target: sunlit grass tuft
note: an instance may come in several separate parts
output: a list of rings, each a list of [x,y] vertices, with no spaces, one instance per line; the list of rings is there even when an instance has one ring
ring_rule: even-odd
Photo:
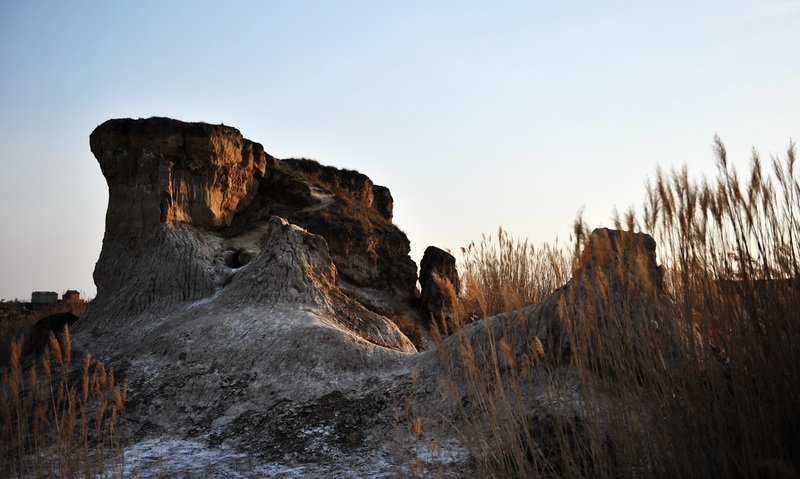
[[[117,477],[121,475],[124,460],[121,428],[127,389],[116,381],[113,372],[106,370],[103,364],[92,360],[88,352],[79,364],[73,364],[70,336],[67,327],[62,341],[51,335],[50,344],[38,361],[25,366],[21,357],[22,341],[18,339],[11,344],[10,367],[3,372],[0,397],[0,477]]]

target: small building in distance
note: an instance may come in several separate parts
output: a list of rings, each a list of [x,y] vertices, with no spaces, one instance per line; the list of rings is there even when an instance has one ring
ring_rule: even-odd
[[[31,303],[36,304],[43,304],[58,303],[58,294],[54,292],[50,291],[34,291],[32,295]]]
[[[66,303],[77,303],[82,302],[79,291],[73,290],[67,290],[62,296],[62,301]]]

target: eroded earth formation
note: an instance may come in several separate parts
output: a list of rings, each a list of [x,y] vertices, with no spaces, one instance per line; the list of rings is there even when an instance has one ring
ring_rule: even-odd
[[[455,357],[461,340],[481,349],[509,334],[509,318],[499,316],[465,326],[464,334],[434,345],[427,334],[432,307],[444,320],[448,306],[430,281],[432,270],[458,284],[453,258],[437,248],[424,263],[423,299],[417,296],[417,266],[410,258],[408,237],[392,223],[392,196],[387,188],[373,184],[367,176],[302,159],[277,160],[233,127],[152,118],[108,120],[91,133],[90,144],[109,186],[109,202],[103,248],[95,270],[97,296],[88,313],[73,328],[74,340],[117,371],[130,385],[126,411],[132,442],[140,444],[162,443],[161,456],[140,448],[138,477],[149,477],[147,461],[180,477],[219,475],[295,475],[360,477],[400,471],[419,451],[408,451],[408,421],[419,415],[443,419],[457,417],[460,409],[444,389],[445,379],[459,374]],[[572,281],[540,303],[527,308],[510,345],[512,353],[534,363],[547,354],[568,354],[556,304],[561,295],[579,294],[580,287]],[[656,276],[654,245],[646,241],[643,256]],[[463,474],[470,461],[453,452],[453,472]],[[585,261],[580,275],[606,267],[603,262]],[[616,232],[600,231],[595,237],[613,246]],[[531,412],[548,407],[531,396]],[[432,437],[443,444],[454,438]],[[182,462],[180,454],[196,457]]]

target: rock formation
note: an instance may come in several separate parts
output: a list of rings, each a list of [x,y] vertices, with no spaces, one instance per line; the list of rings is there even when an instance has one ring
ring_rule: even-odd
[[[196,300],[213,294],[226,279],[227,271],[216,266],[216,248],[223,248],[223,260],[227,266],[241,266],[260,251],[252,241],[260,227],[276,214],[324,238],[337,269],[339,285],[371,310],[388,315],[404,314],[414,294],[417,267],[408,255],[411,247],[404,233],[391,223],[391,195],[386,188],[374,185],[368,177],[360,173],[323,166],[309,160],[275,160],[258,144],[243,138],[238,130],[226,126],[182,122],[163,118],[111,120],[99,126],[90,137],[90,145],[109,184],[109,202],[103,251],[94,276],[101,299],[108,291],[125,298],[125,310],[138,311],[164,300]],[[159,265],[170,265],[169,279],[158,273]]]
[[[529,320],[537,326],[536,335],[544,344],[544,349],[553,356],[567,356],[571,354],[570,336],[582,335],[583,344],[594,344],[596,364],[602,364],[608,344],[628,344],[634,360],[646,364],[657,359],[638,356],[635,334],[624,338],[625,332],[639,328],[658,328],[654,318],[664,317],[672,303],[663,288],[663,271],[656,261],[656,243],[649,234],[599,228],[594,230],[587,238],[571,280],[538,303],[527,308],[525,313]],[[619,313],[620,305],[625,305],[624,318]]]
[[[282,199],[271,196],[271,203],[264,206],[261,215],[278,214],[316,234],[323,236],[328,243],[333,260],[339,271],[339,286],[356,297],[367,307],[379,313],[390,316],[404,313],[415,294],[416,276],[416,264],[409,258],[410,244],[405,234],[392,224],[392,196],[387,188],[374,185],[368,177],[358,172],[321,165],[313,160],[281,160],[280,165],[291,174],[274,181],[282,185],[296,180],[298,173],[310,183],[311,194],[317,201],[315,205],[299,209],[281,208]]]
[[[560,299],[585,296],[587,276],[602,274],[612,278],[610,295],[631,286],[623,273],[657,272],[649,236],[636,243],[646,246],[633,255],[621,246],[629,235],[610,232],[594,236],[574,280],[524,311],[472,323],[434,349],[420,353],[391,319],[406,313],[414,297],[416,272],[406,236],[392,223],[392,194],[360,173],[324,166],[309,160],[276,160],[233,128],[153,118],[145,120],[110,120],[93,131],[89,143],[109,184],[109,203],[103,248],[95,270],[98,294],[88,313],[75,324],[73,339],[117,371],[130,384],[126,412],[133,441],[144,444],[154,436],[198,444],[217,451],[234,450],[235,462],[247,457],[246,469],[262,463],[327,464],[301,473],[316,476],[357,476],[362,467],[382,473],[398,470],[390,458],[404,442],[418,411],[453,422],[464,403],[442,381],[460,372],[459,351],[468,343],[471,351],[495,351],[502,340],[505,355],[534,364],[556,354],[569,354]],[[459,287],[454,257],[441,250],[429,247],[422,265],[422,303],[428,312],[446,320],[449,308],[435,277]],[[522,399],[552,415],[554,410],[535,395]],[[206,469],[190,473],[182,466],[177,476],[206,476]],[[223,460],[211,470],[224,475]],[[437,444],[453,439],[436,437]]]
[[[186,123],[164,118],[153,118],[146,120],[124,120],[108,121],[97,128],[90,137],[90,146],[109,185],[109,206],[106,218],[106,236],[112,236],[149,228],[158,224],[186,223],[201,228],[214,228],[229,225],[235,212],[251,202],[267,169],[276,167],[277,161],[265,152],[260,144],[244,139],[239,131],[230,127],[197,123]]]
[[[74,340],[104,360],[129,382],[131,394],[127,412],[134,439],[177,432],[179,440],[203,438],[207,445],[223,444],[266,457],[282,458],[287,454],[313,461],[317,454],[336,455],[348,450],[363,450],[374,434],[391,435],[391,416],[382,416],[391,402],[392,391],[374,377],[405,369],[403,357],[418,350],[386,314],[406,314],[414,293],[417,267],[408,256],[409,240],[391,221],[391,194],[362,174],[323,166],[308,160],[276,160],[233,128],[153,118],[144,120],[110,120],[93,131],[89,142],[109,185],[109,203],[103,248],[94,273],[98,294],[90,311],[75,325]],[[301,430],[323,426],[330,433],[323,439]],[[333,404],[350,409],[319,416]]]
[[[425,251],[420,266],[420,273],[419,280],[421,288],[421,294],[420,301],[423,312],[430,318],[442,334],[453,333],[458,326],[454,308],[460,285],[455,258],[449,253],[431,245]]]

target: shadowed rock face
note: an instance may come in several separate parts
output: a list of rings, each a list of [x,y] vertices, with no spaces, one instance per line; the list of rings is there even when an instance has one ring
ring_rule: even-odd
[[[339,285],[373,311],[387,315],[403,314],[415,296],[416,274],[416,264],[409,258],[410,244],[405,234],[391,222],[393,202],[389,189],[375,184],[366,176],[358,172],[321,165],[314,160],[290,159],[280,161],[281,167],[295,175],[299,173],[310,181],[313,195],[323,204],[329,202],[326,207],[312,206],[300,209],[282,208],[267,204],[265,209],[285,217],[290,221],[326,238],[334,262],[337,266],[340,276]],[[295,181],[296,176],[289,175],[288,179],[273,177],[269,185]]]
[[[393,198],[389,189],[383,186],[373,185],[374,207],[379,214],[390,221],[393,219]]]
[[[636,233],[605,228],[599,228],[592,231],[588,238],[575,274],[576,279],[591,280],[600,272],[611,281],[621,281],[636,278],[640,281],[646,281],[656,293],[662,293],[664,289],[662,268],[658,265],[656,255],[656,242],[651,236],[645,233]]]
[[[655,240],[648,234],[602,228],[597,228],[588,236],[573,272],[573,277],[563,286],[525,310],[528,320],[537,327],[535,334],[544,344],[544,350],[552,356],[569,355],[571,346],[566,324],[572,324],[574,331],[581,333],[589,331],[582,341],[595,343],[595,357],[600,360],[606,355],[607,343],[621,343],[620,336],[625,330],[651,327],[658,319],[669,315],[672,300],[664,291],[662,267],[657,264]],[[654,359],[640,356],[637,352],[632,355],[633,360],[644,363]],[[619,314],[621,304],[625,307],[624,314]],[[632,350],[638,350],[635,343],[630,345]]]
[[[421,295],[420,302],[423,310],[437,326],[442,334],[453,333],[456,328],[453,303],[458,292],[460,285],[455,258],[449,253],[437,247],[430,246],[425,251],[422,259],[419,280],[421,288]],[[451,285],[453,290],[448,290]]]
[[[70,326],[78,320],[78,316],[70,312],[63,312],[50,315],[41,319],[35,323],[25,339],[23,350],[23,355],[32,354],[41,354],[50,343],[51,334],[58,336],[62,335],[66,327]]]

